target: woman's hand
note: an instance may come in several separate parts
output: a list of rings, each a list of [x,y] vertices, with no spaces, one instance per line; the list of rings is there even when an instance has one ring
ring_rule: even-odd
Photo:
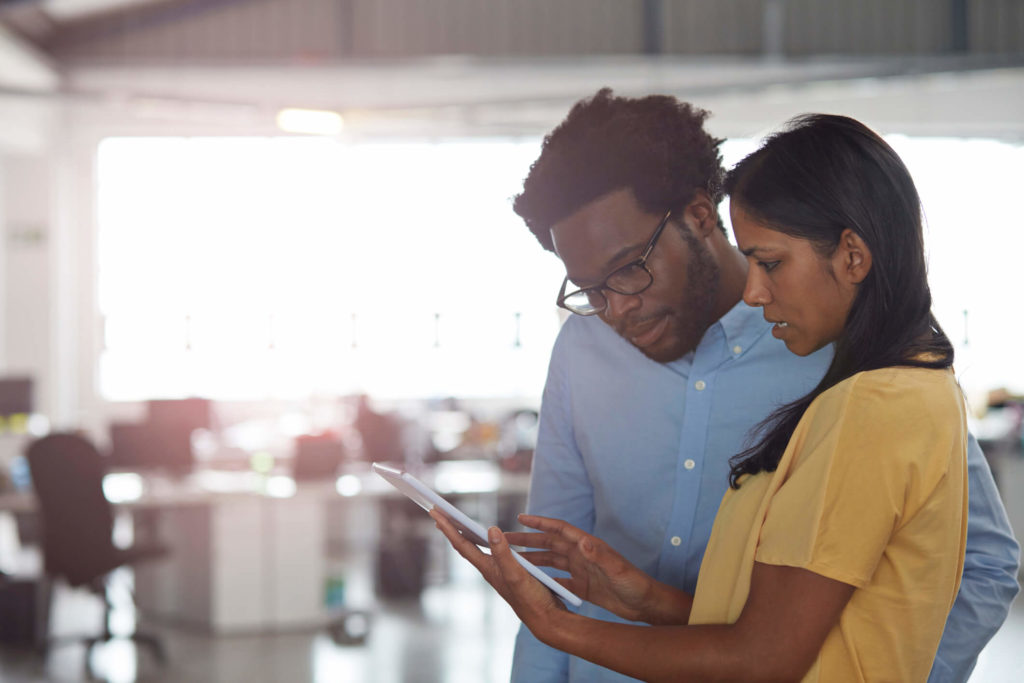
[[[488,529],[488,538],[491,554],[487,555],[475,544],[463,536],[443,513],[435,509],[429,512],[439,529],[443,532],[457,552],[471,563],[513,609],[519,618],[540,641],[551,644],[551,636],[558,634],[560,619],[568,613],[560,600],[547,588],[520,566],[511,553],[511,549],[502,532],[496,526]]]
[[[657,581],[630,563],[606,543],[562,520],[524,514],[519,516],[519,521],[526,527],[536,529],[542,533],[506,533],[506,538],[510,544],[544,550],[524,553],[524,557],[539,566],[547,566],[570,572],[571,577],[555,579],[580,597],[600,606],[625,619],[656,624],[686,624],[692,597],[679,590]]]

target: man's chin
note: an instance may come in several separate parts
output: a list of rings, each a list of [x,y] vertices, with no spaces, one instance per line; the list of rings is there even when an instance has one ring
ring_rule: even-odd
[[[669,363],[679,359],[696,348],[699,339],[691,339],[672,334],[652,345],[644,348],[634,345],[643,355],[658,363]]]

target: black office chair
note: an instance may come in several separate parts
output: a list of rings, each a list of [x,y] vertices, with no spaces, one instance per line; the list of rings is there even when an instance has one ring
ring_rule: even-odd
[[[26,454],[34,488],[41,512],[44,564],[47,578],[46,605],[48,610],[53,580],[62,579],[73,587],[86,587],[104,600],[103,632],[95,635],[66,639],[50,639],[47,631],[41,646],[44,653],[52,646],[68,642],[83,642],[86,646],[86,663],[93,645],[114,639],[109,627],[112,604],[107,591],[108,576],[114,569],[164,555],[168,549],[156,544],[139,544],[122,549],[113,544],[113,511],[101,488],[104,472],[103,457],[87,439],[74,434],[53,434],[33,441]],[[165,662],[165,653],[161,642],[154,636],[134,631],[128,638],[151,648],[158,662]]]

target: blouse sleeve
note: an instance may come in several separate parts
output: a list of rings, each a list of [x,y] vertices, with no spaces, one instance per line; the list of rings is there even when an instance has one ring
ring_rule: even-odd
[[[956,448],[963,448],[962,419],[949,397],[913,391],[894,383],[858,376],[840,392],[829,392],[812,404],[797,428],[779,467],[785,478],[769,504],[755,558],[759,562],[803,568],[856,587],[864,586],[871,578],[893,534],[925,505],[955,459]]]

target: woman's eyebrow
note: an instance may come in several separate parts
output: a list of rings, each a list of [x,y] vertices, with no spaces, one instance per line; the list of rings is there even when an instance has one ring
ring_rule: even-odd
[[[752,256],[758,254],[771,254],[776,252],[770,247],[764,247],[756,245],[746,248],[740,248],[740,252],[745,256]]]

